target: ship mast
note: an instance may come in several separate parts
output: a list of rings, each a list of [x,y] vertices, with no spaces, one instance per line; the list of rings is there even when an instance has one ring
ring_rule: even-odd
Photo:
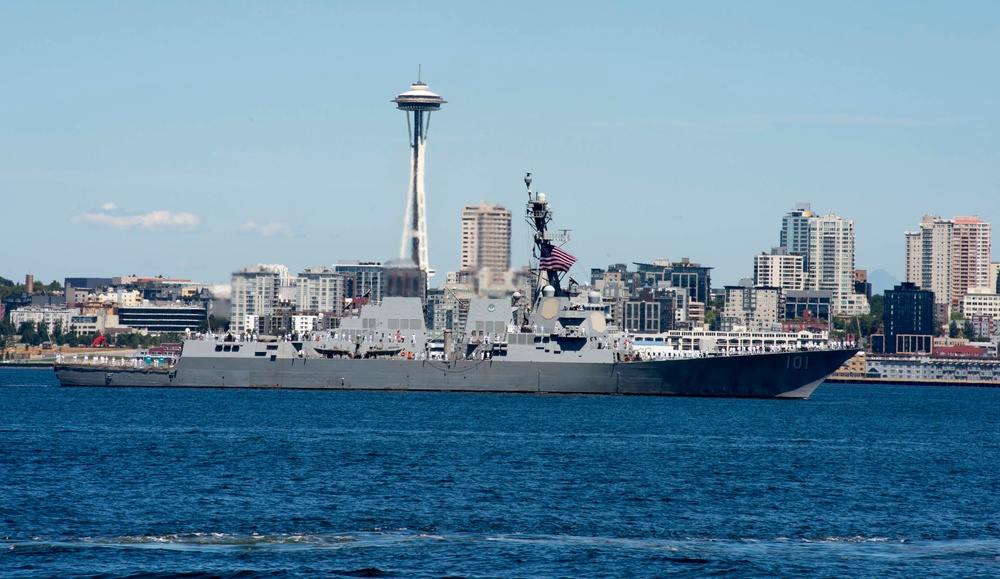
[[[530,188],[532,181],[531,173],[527,172],[524,179],[528,194],[526,220],[534,231],[534,243],[539,259],[544,254],[543,246],[547,245],[551,247],[555,242],[564,243],[570,239],[566,230],[554,235],[548,231],[548,224],[552,219],[553,213],[547,201],[544,193],[534,192]],[[562,289],[561,284],[562,277],[566,272],[542,269],[539,264],[537,277],[536,296],[544,285],[551,285],[555,290],[555,296],[569,295]]]

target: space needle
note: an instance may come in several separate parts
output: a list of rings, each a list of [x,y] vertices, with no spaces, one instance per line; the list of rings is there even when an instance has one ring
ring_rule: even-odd
[[[440,96],[429,91],[427,85],[421,81],[418,74],[418,81],[411,86],[409,91],[399,94],[391,102],[397,103],[397,109],[406,111],[411,152],[410,182],[406,214],[404,222],[400,254],[400,259],[409,259],[429,277],[435,273],[428,265],[426,222],[426,203],[424,183],[425,148],[431,113],[440,109],[441,105],[447,103]]]

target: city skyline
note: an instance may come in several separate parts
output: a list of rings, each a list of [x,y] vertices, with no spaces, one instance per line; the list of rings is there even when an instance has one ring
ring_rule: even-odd
[[[16,57],[5,63],[11,84],[0,98],[0,180],[9,239],[0,251],[0,275],[18,282],[29,272],[42,282],[77,275],[156,275],[225,284],[231,272],[253,263],[285,263],[294,272],[348,258],[386,262],[396,256],[403,210],[400,121],[384,102],[423,65],[423,77],[450,100],[448,115],[436,121],[426,204],[435,286],[458,267],[461,208],[482,198],[517,209],[521,204],[520,176],[530,169],[556,209],[555,226],[574,230],[570,248],[581,272],[619,262],[690,259],[712,266],[719,287],[752,275],[753,256],[777,245],[778,219],[797,202],[809,201],[818,214],[833,213],[856,222],[856,267],[905,279],[903,234],[925,215],[973,215],[995,223],[997,114],[989,102],[998,81],[982,67],[1000,43],[989,28],[1000,8],[985,2],[950,8],[897,2],[852,9],[785,4],[717,7],[555,4],[494,14],[483,7],[451,5],[448,12],[406,7],[390,10],[359,4],[282,7],[263,4],[224,4],[202,7],[7,4],[0,9],[0,47]],[[512,266],[526,263],[530,254],[522,220],[513,219]],[[412,52],[402,55],[392,39],[415,24],[426,33]]]

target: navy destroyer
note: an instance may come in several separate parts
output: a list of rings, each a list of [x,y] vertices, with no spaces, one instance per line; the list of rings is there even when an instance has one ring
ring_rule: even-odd
[[[177,360],[96,361],[57,363],[54,370],[63,386],[195,387],[437,391],[755,397],[806,399],[830,375],[857,352],[851,349],[834,349],[815,343],[753,348],[720,347],[718,340],[687,339],[657,353],[644,346],[644,341],[611,325],[600,293],[562,286],[574,258],[559,247],[548,226],[554,214],[544,194],[531,191],[529,173],[527,213],[538,257],[536,298],[530,300],[515,293],[512,299],[472,299],[464,328],[444,331],[443,339],[433,339],[426,327],[423,305],[419,298],[390,298],[364,305],[356,315],[345,318],[337,329],[291,340],[245,340],[216,337],[186,340]]]

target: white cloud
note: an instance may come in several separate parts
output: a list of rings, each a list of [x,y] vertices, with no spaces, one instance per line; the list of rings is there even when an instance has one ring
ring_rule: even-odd
[[[249,221],[242,226],[241,230],[246,233],[255,234],[265,237],[270,237],[281,236],[290,237],[294,235],[291,227],[284,223],[274,223],[259,225],[253,221]]]
[[[112,202],[109,202],[101,206],[101,210],[102,209],[106,211],[110,211],[116,209],[116,205]]]
[[[85,223],[101,227],[117,229],[144,229],[149,230],[176,229],[189,230],[195,228],[200,222],[200,218],[196,215],[189,213],[174,213],[167,211],[153,211],[142,214],[125,214],[117,215],[109,213],[108,205],[114,205],[109,203],[102,207],[105,212],[88,212],[73,217],[70,223]]]

